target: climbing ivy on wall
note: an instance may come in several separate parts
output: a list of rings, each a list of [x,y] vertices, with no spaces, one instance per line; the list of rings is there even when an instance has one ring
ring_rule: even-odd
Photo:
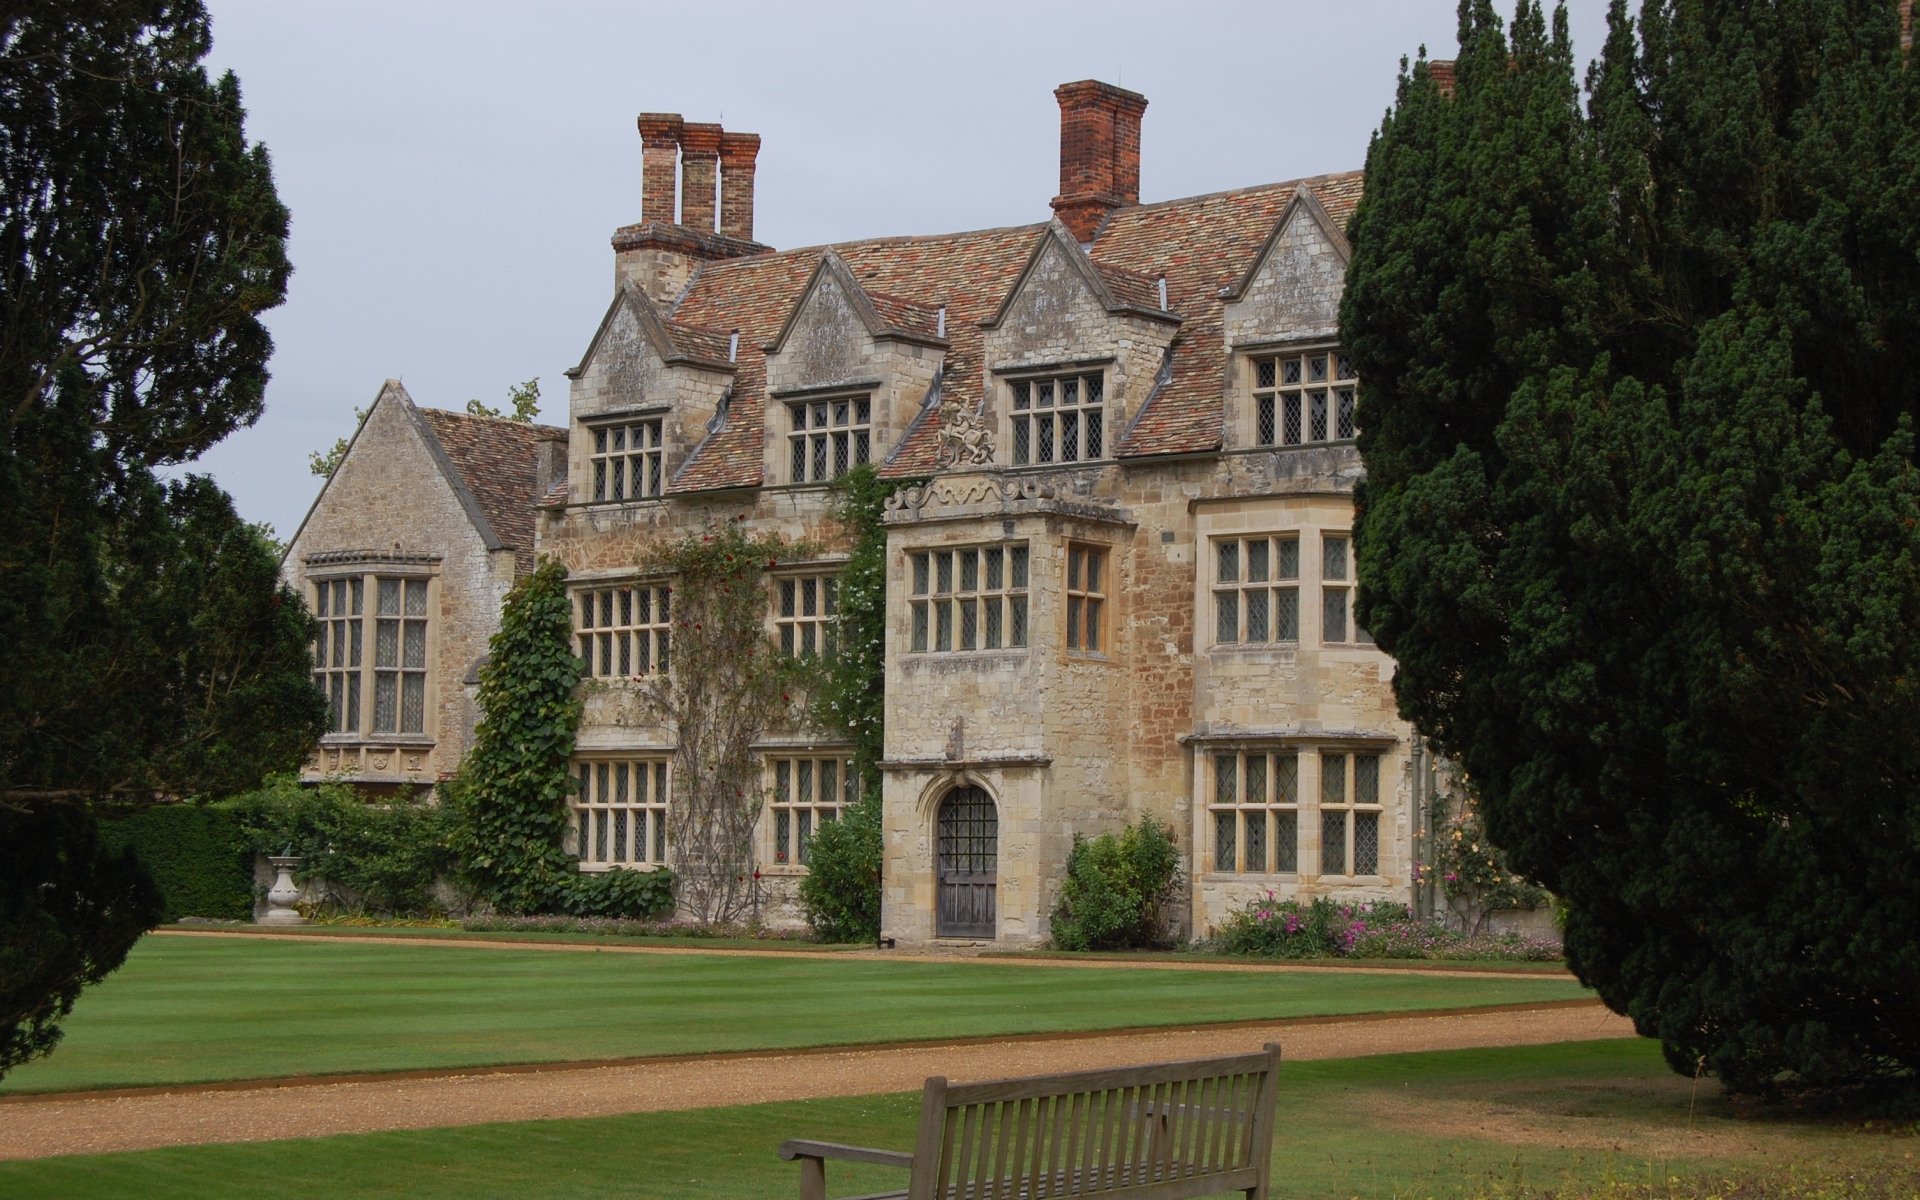
[[[885,501],[896,492],[925,480],[883,480],[871,463],[853,469],[836,484],[835,516],[852,537],[852,552],[840,575],[838,650],[827,665],[812,702],[813,718],[818,725],[850,740],[854,748],[854,768],[862,782],[863,794],[879,786],[878,764],[883,754],[886,609],[887,533],[884,525]]]
[[[506,599],[500,630],[491,638],[489,659],[480,671],[478,703],[483,714],[472,747],[451,792],[464,817],[457,840],[465,870],[495,907],[518,914],[563,908],[567,890],[577,882],[578,869],[561,844],[568,818],[569,762],[582,709],[577,690],[581,667],[571,648],[571,609],[564,566],[549,559],[515,585]]]
[[[810,852],[810,874],[801,881],[801,900],[816,935],[827,941],[868,941],[879,937],[881,868],[883,848],[879,764],[884,752],[884,728],[887,536],[884,520],[886,498],[914,481],[883,480],[870,463],[854,469],[836,485],[836,516],[854,540],[851,555],[841,573],[838,651],[825,667],[813,698],[812,713],[815,723],[853,743],[853,768],[861,782],[862,799],[839,822],[828,823],[815,833]]]

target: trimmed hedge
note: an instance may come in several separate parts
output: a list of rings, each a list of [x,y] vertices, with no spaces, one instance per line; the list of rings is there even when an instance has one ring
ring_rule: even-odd
[[[226,809],[185,804],[164,805],[125,817],[100,822],[102,844],[111,850],[131,849],[159,888],[164,902],[164,921],[174,921],[187,916],[250,921],[254,908],[253,850],[234,813]]]

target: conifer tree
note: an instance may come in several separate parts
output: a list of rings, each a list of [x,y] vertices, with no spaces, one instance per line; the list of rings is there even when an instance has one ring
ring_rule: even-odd
[[[1401,709],[1474,780],[1490,832],[1520,870],[1568,900],[1567,952],[1574,970],[1690,1074],[1703,1066],[1737,1091],[1911,1076],[1920,1052],[1920,477],[1911,462],[1920,377],[1920,97],[1896,0],[1647,0],[1637,21],[1615,0],[1604,52],[1579,88],[1564,15],[1524,0],[1506,28],[1486,0],[1464,0],[1451,91],[1416,61],[1370,148],[1341,323],[1362,380],[1358,541],[1364,621],[1397,660]]]

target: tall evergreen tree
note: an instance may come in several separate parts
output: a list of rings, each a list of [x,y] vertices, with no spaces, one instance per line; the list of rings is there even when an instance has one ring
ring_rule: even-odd
[[[238,791],[297,763],[319,734],[324,706],[308,680],[311,625],[300,598],[279,584],[277,554],[207,479],[161,482],[156,469],[183,464],[260,414],[271,340],[257,315],[285,298],[287,213],[276,196],[264,148],[246,142],[237,80],[210,80],[201,64],[212,41],[206,14],[196,0],[76,0],[0,7],[0,411],[7,423],[0,462],[0,864],[0,1072],[50,1048],[82,987],[112,971],[159,912],[157,894],[135,863],[100,849],[93,820],[101,807]]]
[[[1566,946],[1574,970],[1690,1074],[1703,1065],[1739,1091],[1909,1075],[1920,1063],[1920,546],[1920,475],[1912,466],[1914,409],[1920,402],[1920,95],[1896,0],[1647,0],[1637,22],[1617,0],[1582,102],[1564,15],[1524,0],[1504,28],[1486,0],[1464,0],[1451,93],[1415,62],[1370,149],[1341,324],[1362,379],[1358,540],[1365,621],[1401,665],[1395,681],[1403,711],[1472,777],[1493,835],[1520,869],[1570,901]]]

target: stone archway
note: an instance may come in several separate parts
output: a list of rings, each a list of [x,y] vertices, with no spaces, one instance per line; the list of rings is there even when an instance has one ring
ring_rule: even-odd
[[[997,934],[997,812],[990,796],[980,787],[966,786],[952,790],[940,801],[935,820],[936,844],[936,936],[994,938]]]

